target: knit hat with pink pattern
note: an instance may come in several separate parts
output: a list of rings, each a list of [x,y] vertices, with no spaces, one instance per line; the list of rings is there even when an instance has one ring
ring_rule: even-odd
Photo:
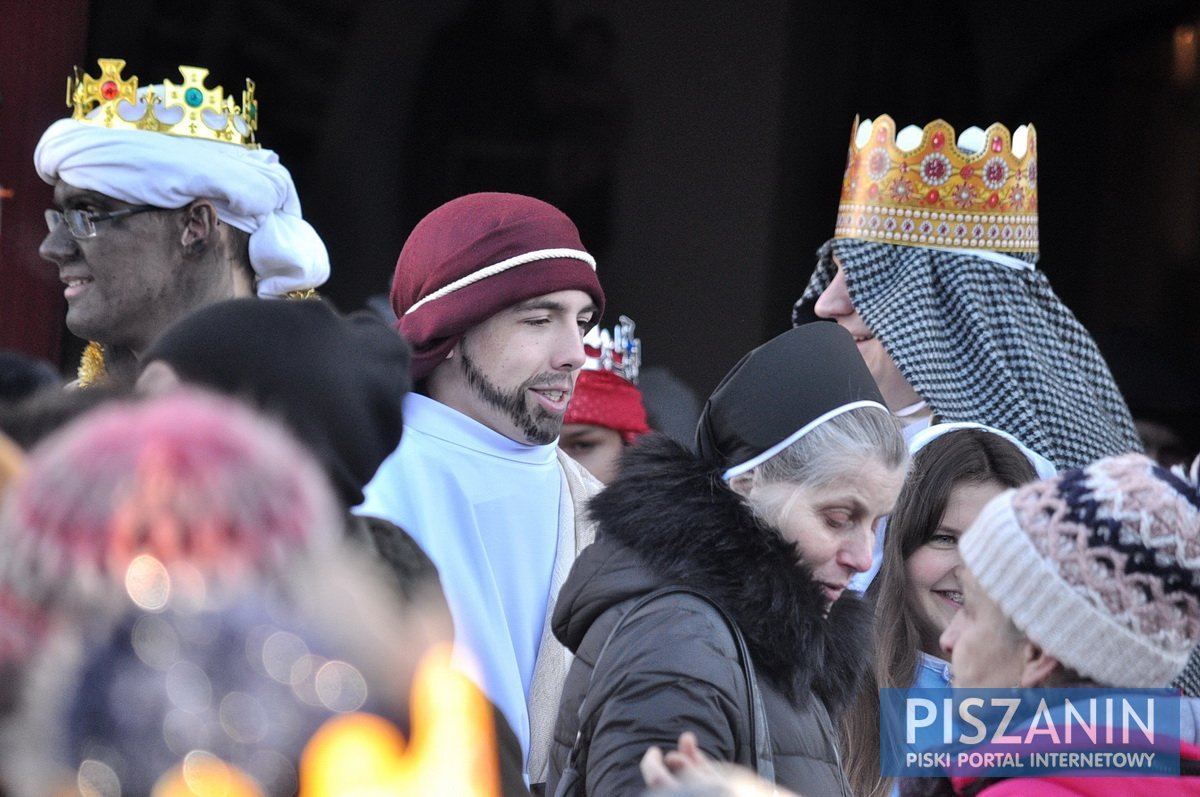
[[[959,543],[964,562],[984,590],[1025,635],[1068,668],[1104,686],[1164,687],[1182,671],[1192,650],[1200,640],[1200,490],[1198,484],[1199,456],[1187,474],[1180,467],[1170,471],[1139,453],[1100,459],[1087,466],[1001,493],[986,506]]]

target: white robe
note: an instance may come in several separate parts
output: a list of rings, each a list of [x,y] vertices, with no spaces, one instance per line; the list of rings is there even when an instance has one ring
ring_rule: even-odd
[[[436,564],[455,625],[455,659],[502,711],[516,734],[538,781],[550,730],[569,656],[549,631],[549,618],[558,590],[579,550],[591,541],[591,526],[576,522],[576,506],[600,487],[594,479],[581,480],[576,469],[561,461],[556,443],[536,447],[513,441],[465,415],[426,396],[410,393],[404,401],[405,427],[402,441],[364,490],[365,500],[354,512],[387,518],[408,532]]]

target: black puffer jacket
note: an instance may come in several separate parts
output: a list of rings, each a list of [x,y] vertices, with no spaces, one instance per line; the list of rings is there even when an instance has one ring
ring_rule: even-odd
[[[868,667],[869,611],[854,595],[844,595],[825,618],[823,591],[798,560],[794,546],[755,519],[741,499],[700,459],[666,437],[645,439],[626,456],[619,478],[592,500],[591,510],[598,523],[598,541],[581,554],[561,591],[553,618],[553,632],[576,656],[568,675],[556,727],[547,794],[553,794],[579,726],[578,716],[599,650],[618,620],[637,598],[663,585],[678,584],[699,589],[726,609],[743,633],[759,679],[773,746],[777,783],[806,796],[850,794],[841,770],[833,718],[848,703]],[[588,795],[640,795],[645,788],[637,765],[650,744],[673,749],[681,731],[694,731],[703,750],[717,759],[747,764],[753,744],[744,682],[732,634],[697,598],[680,594],[653,601],[612,640],[590,686],[595,693],[587,701],[599,713],[582,773]]]

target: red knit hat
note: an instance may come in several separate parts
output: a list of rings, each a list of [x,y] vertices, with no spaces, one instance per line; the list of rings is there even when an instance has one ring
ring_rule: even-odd
[[[578,379],[564,419],[564,423],[588,424],[608,428],[620,432],[625,443],[630,444],[649,430],[641,392],[636,386],[641,363],[641,342],[635,335],[635,322],[622,314],[611,331],[595,326],[584,338],[586,360]]]
[[[564,419],[564,423],[587,424],[605,427],[620,432],[625,443],[630,445],[639,436],[649,431],[641,391],[630,382],[609,371],[601,370],[585,370],[580,373]]]
[[[425,378],[438,366],[465,332],[514,303],[557,291],[576,289],[588,293],[597,305],[596,321],[604,310],[604,295],[595,273],[595,261],[582,245],[577,229],[567,216],[550,204],[526,196],[503,193],[475,193],[449,201],[427,215],[412,230],[398,258],[390,298],[397,320],[396,327],[413,346],[412,375],[415,382]]]

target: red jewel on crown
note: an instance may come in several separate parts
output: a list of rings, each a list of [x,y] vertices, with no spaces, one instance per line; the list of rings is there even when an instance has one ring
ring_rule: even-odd
[[[1027,140],[1026,152],[1013,153],[1009,130],[996,122],[984,132],[973,127],[968,141],[978,142],[960,150],[954,129],[940,118],[925,126],[922,137],[911,136],[916,127],[902,131],[905,150],[896,140],[897,126],[887,115],[877,118],[868,136],[854,120],[834,237],[920,246],[977,247],[982,245],[1004,251],[1037,251],[1036,142],[1033,126],[1018,129],[1019,140]]]
[[[257,126],[257,112],[253,81],[247,80],[241,108],[230,98],[226,98],[222,86],[209,88],[204,85],[209,71],[205,68],[181,65],[182,86],[164,79],[161,86],[146,86],[140,91],[137,76],[123,77],[125,62],[120,59],[102,59],[98,61],[102,73],[97,78],[76,67],[68,78],[66,104],[73,109],[71,118],[81,123],[112,129],[143,130],[159,133],[200,138],[243,146],[252,149],[260,148],[254,137]],[[121,103],[147,106],[138,118],[126,119],[119,108]],[[160,115],[164,108],[177,106],[186,110],[181,119],[168,114],[169,122]],[[106,105],[104,113],[96,112],[99,105]],[[195,109],[212,111],[203,116]]]

